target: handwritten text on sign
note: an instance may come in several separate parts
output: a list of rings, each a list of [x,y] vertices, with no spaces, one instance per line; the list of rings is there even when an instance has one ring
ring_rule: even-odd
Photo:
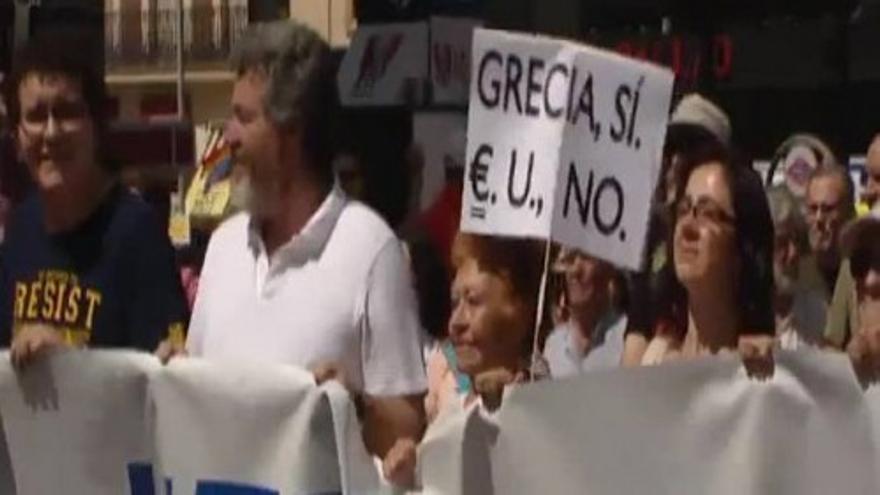
[[[648,217],[650,197],[659,169],[673,79],[669,71],[590,48],[564,42],[478,29],[475,36],[469,124],[467,185],[464,194],[462,230],[481,233],[554,239],[616,263],[634,268],[640,263]]]

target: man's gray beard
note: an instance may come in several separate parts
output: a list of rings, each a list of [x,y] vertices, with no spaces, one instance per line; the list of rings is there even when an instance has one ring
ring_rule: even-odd
[[[250,176],[243,176],[233,184],[230,194],[230,203],[235,211],[246,211],[258,219],[264,219],[274,214],[277,210],[276,204],[273,200],[274,195],[268,191],[257,191],[249,177]]]
[[[253,195],[252,187],[248,176],[245,175],[232,182],[230,194],[230,205],[233,211],[250,211]]]

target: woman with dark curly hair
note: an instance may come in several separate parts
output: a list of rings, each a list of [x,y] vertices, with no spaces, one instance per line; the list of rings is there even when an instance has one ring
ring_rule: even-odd
[[[767,201],[759,176],[750,168],[732,163],[724,157],[715,155],[695,156],[684,167],[676,200],[671,238],[668,244],[669,264],[665,274],[664,298],[660,302],[657,332],[642,360],[643,365],[657,364],[676,359],[690,359],[727,350],[735,351],[742,336],[749,334],[774,334],[772,255],[773,251],[773,226]]]

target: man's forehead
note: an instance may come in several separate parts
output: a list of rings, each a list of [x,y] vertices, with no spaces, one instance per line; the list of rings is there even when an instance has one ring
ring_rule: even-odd
[[[265,73],[254,70],[241,74],[235,82],[233,93],[233,100],[240,100],[244,98],[260,96],[265,90],[267,85],[268,79]]]
[[[254,67],[243,71],[238,74],[236,81],[237,84],[247,85],[262,86],[266,85],[268,81],[268,75],[266,71],[259,67]]]
[[[846,185],[843,178],[836,174],[830,174],[816,177],[810,181],[807,191],[807,197],[810,199],[815,196],[820,196],[824,197],[831,196],[841,196],[845,194],[846,190]]]

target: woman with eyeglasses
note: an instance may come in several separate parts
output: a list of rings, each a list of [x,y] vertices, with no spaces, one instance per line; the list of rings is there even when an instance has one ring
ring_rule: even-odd
[[[187,307],[175,266],[173,250],[154,210],[119,186],[118,171],[104,152],[106,94],[102,74],[94,68],[90,39],[74,33],[45,32],[30,40],[17,54],[9,88],[9,109],[19,152],[34,183],[35,191],[17,208],[7,228],[3,259],[0,263],[0,346],[11,348],[12,363],[22,366],[46,350],[62,346],[135,348],[151,352],[169,334],[181,339],[187,316]]]
[[[642,361],[642,365],[652,365],[679,359],[691,359],[737,349],[742,336],[752,334],[773,335],[774,319],[772,302],[773,286],[772,272],[773,228],[767,200],[758,175],[751,169],[733,164],[718,151],[693,156],[684,166],[675,206],[671,238],[668,244],[670,264],[665,274],[665,299],[662,303],[655,336],[650,343]]]

